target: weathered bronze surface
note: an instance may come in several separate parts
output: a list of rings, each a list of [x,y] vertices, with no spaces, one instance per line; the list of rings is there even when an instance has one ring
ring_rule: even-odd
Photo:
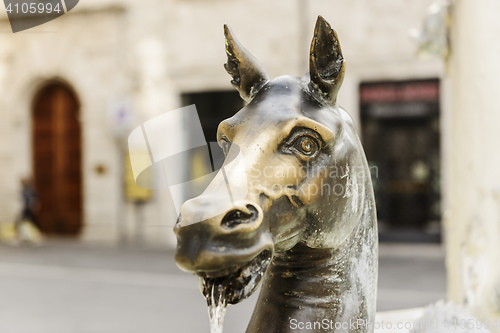
[[[375,310],[377,275],[377,237],[375,205],[370,175],[366,159],[351,118],[336,102],[346,66],[336,34],[323,18],[318,17],[310,50],[310,74],[303,77],[283,76],[270,80],[259,62],[237,41],[229,28],[225,26],[227,61],[225,68],[232,77],[232,84],[249,104],[218,126],[218,142],[227,153],[231,146],[237,146],[245,161],[245,168],[227,168],[225,176],[232,188],[248,186],[248,194],[244,200],[234,202],[233,208],[207,219],[218,204],[218,194],[207,192],[184,203],[175,230],[178,241],[176,260],[180,269],[199,275],[204,281],[223,285],[226,289],[226,302],[234,304],[246,298],[255,290],[262,274],[262,289],[247,332],[301,332],[312,326],[314,332],[372,332]]]

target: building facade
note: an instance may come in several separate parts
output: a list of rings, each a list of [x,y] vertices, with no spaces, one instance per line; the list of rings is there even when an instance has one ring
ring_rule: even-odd
[[[324,16],[338,33],[348,68],[338,101],[352,116],[364,140],[376,140],[380,134],[393,141],[410,142],[414,135],[423,136],[430,130],[437,138],[433,142],[421,144],[423,150],[438,145],[443,123],[442,90],[433,101],[437,105],[427,126],[407,112],[404,106],[397,106],[391,119],[372,118],[363,116],[362,88],[377,83],[403,85],[408,82],[439,82],[444,72],[440,60],[421,61],[415,55],[415,47],[408,34],[408,29],[420,26],[431,0],[407,2],[396,0],[313,1],[301,0],[256,1],[226,0],[200,1],[195,0],[141,1],[85,0],[66,15],[36,28],[12,35],[6,15],[0,18],[0,107],[2,118],[0,125],[0,221],[14,220],[20,209],[19,179],[33,174],[38,185],[46,221],[43,228],[50,233],[78,236],[83,239],[111,243],[124,239],[145,241],[149,244],[174,245],[174,238],[171,230],[176,217],[167,188],[157,190],[146,200],[127,201],[124,184],[126,139],[132,128],[154,117],[187,104],[196,104],[208,139],[214,133],[217,123],[241,107],[229,82],[229,77],[221,65],[226,62],[222,26],[227,23],[245,46],[263,63],[271,77],[288,74],[301,76],[307,72],[309,46],[317,14]],[[419,210],[418,202],[432,199],[419,197],[420,185],[399,179],[386,179],[382,194],[390,189],[408,194],[405,203],[383,200],[384,205],[409,206],[408,211],[388,208],[388,214],[396,214],[386,226],[391,230],[404,229],[405,216]],[[395,163],[395,169],[410,168],[416,177],[424,177],[441,168],[442,152],[437,152],[438,163],[418,160],[419,153],[411,154],[411,148],[403,144],[401,148],[380,148],[409,150],[401,162],[396,151],[393,162],[387,157],[384,163]],[[434,218],[440,220],[438,216],[414,218],[417,232],[422,232]],[[374,149],[367,152],[375,162],[387,156]],[[366,131],[364,126],[379,126],[378,132]],[[54,179],[51,185],[41,180]]]

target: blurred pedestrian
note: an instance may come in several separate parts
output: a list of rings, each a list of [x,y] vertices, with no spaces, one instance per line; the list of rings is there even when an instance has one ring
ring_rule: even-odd
[[[35,188],[31,177],[21,178],[22,210],[20,215],[15,222],[16,233],[19,240],[34,243],[40,243],[41,238],[38,221],[36,214],[40,206]]]

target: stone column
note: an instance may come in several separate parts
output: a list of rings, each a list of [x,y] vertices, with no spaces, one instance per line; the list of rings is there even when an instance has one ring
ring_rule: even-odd
[[[447,208],[445,212],[445,219],[448,283],[448,294],[450,299],[463,304],[477,317],[483,320],[498,320],[498,326],[491,331],[500,332],[500,75],[500,0],[457,0],[453,2],[451,29],[451,57],[448,64],[450,94],[448,130],[444,141],[448,146],[448,159],[445,164],[445,189],[447,196]]]

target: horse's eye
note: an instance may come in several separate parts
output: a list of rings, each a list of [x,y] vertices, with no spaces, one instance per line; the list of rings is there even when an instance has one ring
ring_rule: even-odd
[[[293,145],[293,148],[297,151],[303,155],[307,157],[311,157],[314,156],[319,149],[319,144],[315,138],[311,136],[307,135],[303,135],[305,136],[298,137]]]
[[[219,140],[219,145],[222,149],[225,156],[227,156],[231,147],[231,143],[227,138],[223,138]]]

